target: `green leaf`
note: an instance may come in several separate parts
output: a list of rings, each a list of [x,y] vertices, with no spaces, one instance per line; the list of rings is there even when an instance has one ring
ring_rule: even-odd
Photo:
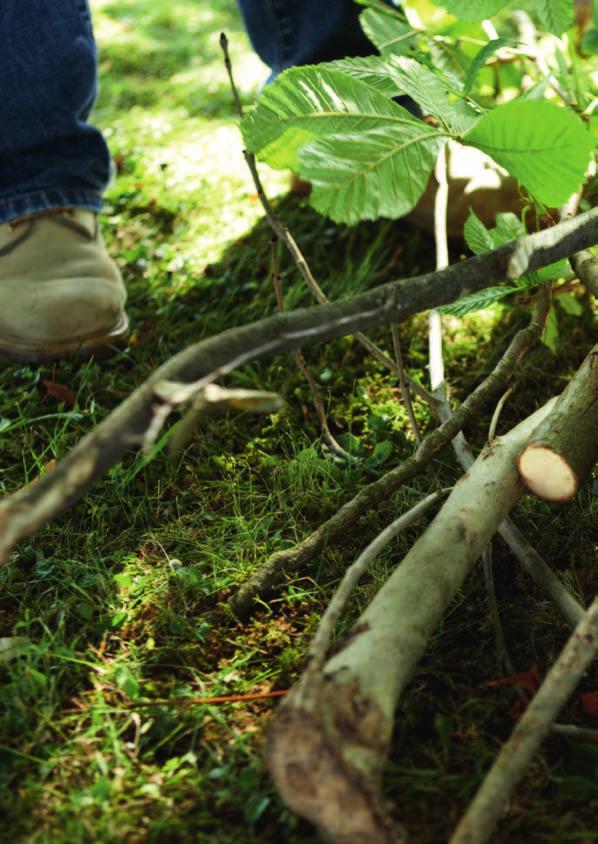
[[[580,119],[571,112],[547,101],[515,100],[486,113],[463,138],[464,143],[475,146],[487,153],[503,166],[540,202],[552,207],[562,204],[577,190],[583,179],[594,145],[593,140]]]
[[[463,90],[463,94],[466,95],[470,92],[474,84],[477,75],[491,57],[500,49],[507,46],[514,46],[519,43],[516,39],[506,38],[503,37],[491,40],[480,49],[473,59],[468,71]]]
[[[454,99],[454,92],[432,71],[412,58],[402,57],[390,57],[390,63],[392,75],[398,86],[418,103],[424,112],[436,116],[446,130],[461,134],[469,130],[480,119],[480,113],[466,102],[459,98]]]
[[[402,125],[408,116],[411,121],[416,121],[407,111],[363,82],[338,71],[331,71],[314,66],[290,68],[264,89],[255,108],[242,120],[241,127],[247,148],[273,167],[279,169],[298,169],[298,153],[300,148],[320,137],[348,133],[364,133],[387,126]]]
[[[569,315],[577,317],[583,315],[583,308],[579,300],[571,293],[564,293],[555,298],[555,301],[562,310]]]
[[[391,75],[390,67],[387,60],[379,56],[367,56],[363,57],[348,58],[325,63],[318,65],[319,68],[331,71],[337,71],[357,79],[375,89],[381,94],[387,97],[396,97],[404,92]]]
[[[257,822],[272,800],[269,796],[262,796],[258,794],[251,794],[246,801],[244,807],[244,817],[247,823],[253,824]]]
[[[360,23],[367,37],[383,55],[390,54],[402,54],[412,49],[417,35],[409,24],[402,20],[393,9],[369,8],[360,15]]]
[[[572,0],[536,0],[536,11],[541,23],[542,27],[548,31],[558,36],[562,35],[571,25],[573,21],[573,4]]]
[[[583,35],[580,46],[582,52],[587,56],[594,56],[598,54],[598,28],[591,28]]]
[[[136,699],[139,695],[139,684],[132,672],[127,666],[122,665],[116,668],[114,674],[114,680],[118,687],[131,699]]]
[[[541,339],[542,343],[555,354],[557,353],[559,346],[559,331],[558,320],[555,308],[551,308],[546,323]]]
[[[410,116],[405,109],[403,121],[366,133],[338,135],[319,140],[305,147],[300,154],[302,176],[312,181],[311,205],[334,220],[351,224],[364,219],[375,219],[381,216],[393,218],[401,216],[411,210],[425,189],[443,139],[436,129]]]
[[[458,18],[470,22],[478,22],[495,15],[506,5],[507,0],[436,0],[436,4],[439,5]]]
[[[494,248],[494,241],[487,228],[477,216],[473,210],[470,210],[468,218],[464,226],[463,236],[469,249],[476,255],[480,255],[486,253]]]
[[[372,452],[365,462],[368,468],[376,468],[388,461],[392,455],[394,449],[392,444],[389,440],[384,440],[376,443]]]
[[[489,287],[477,292],[464,296],[449,304],[440,307],[439,312],[460,317],[468,313],[486,308],[512,294],[528,289],[530,285],[525,281],[521,280],[516,283],[499,286]]]

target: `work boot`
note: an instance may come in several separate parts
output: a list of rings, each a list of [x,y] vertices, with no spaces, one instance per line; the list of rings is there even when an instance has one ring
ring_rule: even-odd
[[[73,208],[47,210],[0,225],[0,354],[13,360],[34,363],[73,355],[87,358],[96,353],[107,355],[126,339],[128,332],[128,319],[124,309],[126,293],[119,270],[108,255],[93,212]]]

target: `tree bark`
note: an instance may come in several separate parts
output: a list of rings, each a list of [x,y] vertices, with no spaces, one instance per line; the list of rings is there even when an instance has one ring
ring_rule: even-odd
[[[494,439],[455,488],[438,515],[358,619],[344,648],[327,662],[322,671],[308,667],[301,681],[284,702],[269,732],[267,763],[284,801],[295,811],[314,822],[325,840],[341,844],[394,844],[402,839],[379,796],[380,778],[390,742],[396,705],[439,620],[475,562],[522,492],[514,464],[515,455],[553,405],[554,399],[503,437]]]
[[[530,492],[548,501],[567,502],[575,496],[580,485],[590,473],[598,458],[598,343],[592,350],[559,398],[552,412],[540,425],[517,458],[517,465],[521,479]]]

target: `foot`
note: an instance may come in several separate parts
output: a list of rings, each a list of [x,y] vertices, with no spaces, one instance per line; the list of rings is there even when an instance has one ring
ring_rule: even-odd
[[[126,294],[120,272],[107,253],[94,213],[80,209],[53,209],[0,225],[0,354],[13,360],[35,363],[72,355],[88,357],[95,353],[107,354],[126,339],[128,332],[128,319],[124,309]]]

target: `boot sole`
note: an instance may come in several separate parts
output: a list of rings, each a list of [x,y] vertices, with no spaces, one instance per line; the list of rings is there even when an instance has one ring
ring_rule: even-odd
[[[129,321],[126,314],[115,327],[99,334],[75,340],[62,341],[47,344],[42,346],[25,344],[21,343],[15,338],[0,337],[0,356],[15,362],[33,364],[51,362],[65,358],[75,358],[83,361],[93,356],[100,360],[109,357],[125,345],[129,335]]]

